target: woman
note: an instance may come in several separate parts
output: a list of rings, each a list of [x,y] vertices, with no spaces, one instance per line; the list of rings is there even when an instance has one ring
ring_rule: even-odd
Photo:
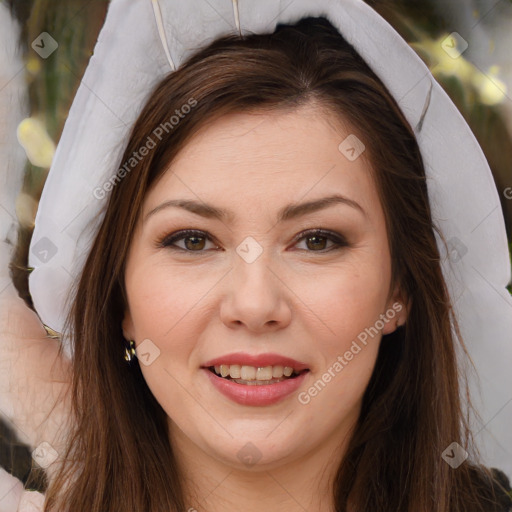
[[[456,344],[460,341],[442,269],[429,202],[424,165],[415,135],[397,104],[377,76],[325,18],[306,18],[292,26],[280,25],[273,35],[220,38],[195,54],[156,86],[134,125],[116,174],[95,191],[110,191],[104,215],[81,272],[66,331],[73,343],[71,404],[74,420],[58,472],[48,491],[45,510],[236,510],[240,509],[383,510],[507,510],[506,491],[478,462],[471,448],[469,428],[459,396]],[[124,360],[123,336],[128,341]]]

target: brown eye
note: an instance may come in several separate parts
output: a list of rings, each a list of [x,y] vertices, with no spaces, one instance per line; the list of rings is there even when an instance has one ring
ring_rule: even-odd
[[[192,236],[190,237],[184,237],[183,240],[185,240],[185,247],[190,250],[199,250],[203,249],[205,245],[205,241],[204,237]]]
[[[202,231],[190,230],[183,230],[165,237],[158,243],[158,247],[172,249],[178,249],[187,252],[195,252],[199,253],[204,252],[208,241],[215,247],[210,236]],[[178,245],[177,242],[180,242],[183,241],[183,245]]]
[[[210,241],[213,249],[218,248],[213,242],[212,238],[207,233],[197,230],[183,230],[167,236],[158,242],[157,246],[161,248],[176,249],[190,253],[202,253],[208,251],[207,244]],[[303,232],[298,235],[296,239],[299,242],[305,240],[305,249],[300,249],[309,252],[327,252],[349,246],[348,242],[342,235],[324,230],[317,229]],[[184,245],[177,244],[182,241]]]
[[[310,236],[306,237],[306,243],[308,248],[314,250],[321,250],[325,249],[327,242],[327,238],[316,235],[312,235],[314,236]]]
[[[297,238],[298,242],[305,240],[306,252],[328,252],[332,250],[339,249],[349,246],[349,245],[345,238],[341,235],[336,233],[318,229],[300,233]],[[331,245],[328,245],[329,241]]]

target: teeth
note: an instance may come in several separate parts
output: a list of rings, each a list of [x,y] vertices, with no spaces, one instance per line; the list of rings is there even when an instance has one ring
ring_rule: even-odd
[[[241,376],[241,366],[239,365],[230,365],[230,377],[234,379],[239,379]]]
[[[272,379],[273,370],[272,372],[272,366],[268,366],[266,367],[258,367],[256,374],[256,380],[261,381],[267,381]]]
[[[284,367],[280,365],[261,367],[256,367],[244,365],[223,365],[214,366],[215,373],[223,377],[227,377],[229,376],[233,379],[240,379],[246,381],[270,381],[273,379],[280,379],[284,377],[290,377],[294,372],[293,367]]]
[[[256,379],[256,375],[257,369],[251,366],[247,366],[243,365],[245,366],[241,366],[241,377],[239,377],[243,380],[254,380]]]
[[[283,376],[284,374],[284,367],[279,365],[272,367],[272,376],[275,378],[279,378]]]

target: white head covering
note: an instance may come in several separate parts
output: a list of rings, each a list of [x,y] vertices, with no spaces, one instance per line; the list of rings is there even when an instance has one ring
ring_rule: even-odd
[[[193,52],[218,37],[230,33],[268,33],[274,31],[278,23],[293,23],[306,16],[326,16],[355,48],[389,89],[416,133],[426,168],[429,195],[435,222],[449,243],[448,253],[437,240],[443,257],[443,270],[468,348],[481,380],[482,400],[475,399],[483,424],[475,426],[476,440],[480,444],[487,463],[512,474],[512,299],[506,289],[511,273],[504,220],[496,187],[486,160],[468,125],[421,60],[389,24],[361,0],[312,0],[240,2],[224,0],[152,1],[144,0],[113,0],[94,52],[72,105],[40,202],[28,263],[35,269],[30,276],[30,291],[36,308],[44,323],[60,332],[68,309],[66,298],[82,267],[102,218],[106,199],[95,199],[94,191],[116,173],[131,128],[155,84]]]

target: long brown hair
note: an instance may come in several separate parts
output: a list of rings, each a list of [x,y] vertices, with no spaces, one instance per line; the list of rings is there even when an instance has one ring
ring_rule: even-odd
[[[161,126],[159,143],[142,159],[119,175],[106,204],[106,211],[79,280],[66,328],[73,341],[72,405],[75,422],[60,471],[48,489],[45,511],[132,512],[163,512],[187,510],[177,462],[168,437],[166,414],[149,390],[137,362],[129,367],[124,360],[124,343],[121,324],[125,308],[124,269],[130,243],[145,196],[193,134],[212,121],[233,112],[292,110],[312,102],[322,110],[349,122],[357,136],[365,143],[386,218],[394,283],[398,283],[411,304],[406,326],[383,338],[374,372],[364,395],[359,422],[335,478],[332,495],[335,511],[371,511],[444,512],[490,510],[493,494],[490,473],[468,459],[455,471],[440,456],[453,441],[472,453],[466,410],[467,386],[460,388],[455,346],[461,342],[441,269],[421,155],[413,132],[392,96],[362,59],[325,18],[306,18],[293,25],[279,25],[273,34],[222,37],[190,57],[177,71],[165,77],[152,92],[130,135],[120,166],[131,158]],[[176,124],[170,126],[169,118],[185,105],[190,106]],[[450,319],[454,322],[456,336],[452,334]]]

